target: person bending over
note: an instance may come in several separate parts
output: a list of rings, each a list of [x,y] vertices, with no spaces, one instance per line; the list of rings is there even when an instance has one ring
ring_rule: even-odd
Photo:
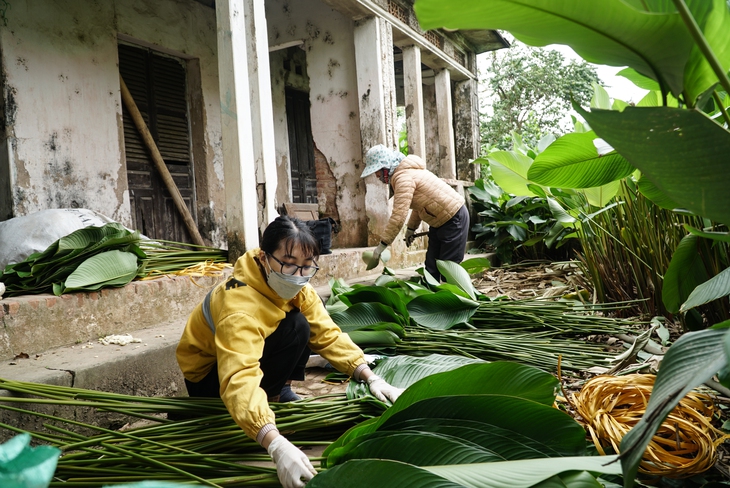
[[[269,452],[276,464],[279,480],[285,488],[301,487],[317,473],[306,456],[278,432],[269,402],[286,402],[300,399],[291,389],[291,380],[304,380],[304,370],[311,350],[325,358],[338,370],[349,375],[356,381],[368,383],[372,394],[384,402],[388,399],[394,402],[403,390],[392,386],[372,372],[366,362],[362,351],[330,318],[320,298],[308,281],[317,273],[318,242],[302,220],[281,215],[265,228],[259,249],[250,250],[236,261],[232,276],[209,292],[201,304],[197,305],[190,316],[176,351],[177,361],[184,375],[190,397],[220,397],[237,424]]]
[[[405,238],[408,248],[412,244],[416,230],[423,220],[430,226],[428,233],[429,238],[425,261],[425,268],[438,282],[442,278],[436,264],[436,260],[446,260],[460,263],[464,256],[470,224],[470,220],[464,197],[444,181],[425,168],[426,164],[419,156],[411,155],[404,157],[401,153],[380,144],[369,149],[365,157],[366,165],[361,177],[376,173],[382,182],[391,185],[394,197],[393,208],[389,221],[382,235],[380,244],[374,249],[372,261],[377,262],[385,248],[392,243],[404,225],[410,208],[412,211],[408,220]]]

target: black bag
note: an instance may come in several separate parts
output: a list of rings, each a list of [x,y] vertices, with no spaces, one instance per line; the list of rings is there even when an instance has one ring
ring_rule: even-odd
[[[316,220],[310,220],[306,222],[307,225],[310,229],[319,243],[320,249],[320,254],[331,254],[331,245],[332,233],[336,226],[336,222],[331,217],[327,217]]]

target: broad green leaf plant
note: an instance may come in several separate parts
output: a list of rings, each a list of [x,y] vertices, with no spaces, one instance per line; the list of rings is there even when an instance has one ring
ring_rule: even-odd
[[[465,0],[456,8],[446,0],[417,0],[414,7],[423,28],[478,29],[504,29],[528,45],[541,46],[556,43],[568,45],[589,62],[627,67],[658,84],[662,106],[628,106],[618,110],[577,108],[594,132],[647,178],[654,192],[696,214],[727,226],[730,222],[730,173],[726,171],[727,154],[730,149],[730,119],[724,104],[730,89],[730,13],[726,0],[598,0],[591,2],[576,0]],[[653,433],[684,390],[699,384],[728,365],[728,354],[718,345],[726,343],[726,329],[714,329],[685,335],[689,347],[682,347],[678,340],[663,361],[655,389],[642,422],[631,431],[620,445],[625,487],[632,486],[639,461]],[[686,383],[669,389],[666,396],[661,395],[663,382],[673,383],[670,375],[682,371]],[[719,280],[711,294],[700,292],[705,296],[722,296],[727,280]],[[705,355],[703,347],[719,351],[717,355]]]
[[[586,447],[585,430],[567,414],[553,407],[558,384],[554,377],[537,369],[511,362],[475,363],[453,368],[453,363],[416,381],[411,374],[401,374],[402,358],[392,358],[378,365],[374,370],[393,383],[407,388],[397,401],[380,416],[353,427],[325,450],[322,465],[327,468],[308,484],[314,487],[357,486],[462,486],[498,488],[535,486],[540,483],[560,482],[558,486],[601,486],[596,479],[597,473],[618,474],[620,469],[615,456],[590,456]],[[436,357],[433,364],[442,364],[441,358]]]

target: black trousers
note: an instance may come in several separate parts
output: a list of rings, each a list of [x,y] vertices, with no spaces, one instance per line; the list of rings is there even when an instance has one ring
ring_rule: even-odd
[[[437,228],[430,227],[428,236],[429,240],[425,261],[425,268],[436,280],[440,281],[441,275],[437,268],[436,260],[452,261],[458,263],[462,261],[464,257],[470,223],[470,219],[466,205],[463,205],[455,215],[443,225]]]
[[[308,322],[298,309],[294,309],[280,322],[277,328],[265,341],[263,353],[259,363],[264,374],[260,384],[261,388],[265,391],[268,397],[273,397],[279,395],[284,384],[289,380],[303,380],[305,376],[305,368],[311,352],[308,346],[310,331],[310,326]],[[203,397],[220,398],[220,385],[216,363],[208,374],[200,381],[196,383],[184,380],[190,397]]]

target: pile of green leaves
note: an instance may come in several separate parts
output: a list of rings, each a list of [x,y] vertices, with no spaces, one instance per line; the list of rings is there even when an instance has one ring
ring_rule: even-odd
[[[359,487],[382,486],[386,487],[461,486],[485,487],[546,486],[601,486],[596,477],[599,473],[618,475],[620,469],[615,456],[588,456],[584,429],[567,414],[553,407],[558,384],[554,377],[537,369],[509,362],[467,364],[452,370],[433,374],[409,385],[402,363],[396,357],[379,364],[375,371],[392,384],[407,388],[395,403],[381,415],[353,427],[325,450],[322,466],[328,468],[309,483],[313,488],[342,486]]]
[[[144,277],[149,270],[177,271],[202,261],[224,262],[228,254],[223,250],[196,246],[193,250],[185,249],[190,244],[158,242],[143,240],[138,232],[129,230],[117,223],[110,223],[100,227],[85,227],[59,239],[42,252],[32,254],[22,262],[8,265],[0,275],[0,281],[6,285],[6,296],[15,296],[29,294],[52,293],[56,295],[77,291],[94,291],[102,288],[123,286],[137,277]]]
[[[592,334],[621,334],[630,330],[631,322],[605,317],[594,312],[602,310],[573,304],[538,300],[528,301],[492,300],[475,290],[467,270],[454,262],[438,261],[439,270],[448,283],[439,284],[400,280],[383,274],[373,286],[346,286],[342,281],[334,282],[327,306],[332,318],[357,344],[368,352],[396,355],[422,356],[431,354],[454,355],[491,361],[510,360],[552,371],[556,369],[562,355],[562,370],[574,373],[596,366],[607,366],[610,355],[603,344],[581,339]]]

